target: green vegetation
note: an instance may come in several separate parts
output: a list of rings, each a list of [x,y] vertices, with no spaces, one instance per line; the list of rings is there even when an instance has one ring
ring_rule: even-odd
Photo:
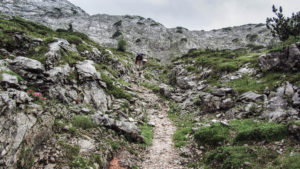
[[[124,90],[120,88],[115,85],[114,84],[112,80],[113,79],[110,79],[107,75],[102,72],[101,71],[101,76],[103,81],[106,83],[107,87],[106,92],[108,92],[108,93],[113,95],[117,98],[123,98],[129,100],[133,99],[132,98],[132,96]]]
[[[34,59],[38,60],[44,64],[47,59],[45,55],[49,50],[48,45],[58,40],[55,38],[62,38],[67,40],[70,44],[75,44],[79,52],[86,50],[91,51],[91,45],[101,50],[101,47],[97,43],[93,41],[86,35],[82,33],[65,30],[63,31],[55,31],[45,26],[25,20],[19,17],[13,17],[9,19],[0,18],[0,47],[6,49],[9,53],[16,49],[24,50],[25,56]],[[24,47],[23,42],[16,39],[15,34],[23,35],[32,38],[40,38],[43,40],[41,44],[37,46]],[[69,63],[73,64],[77,60],[82,60],[83,58],[78,54],[70,52],[62,51],[64,56],[63,59],[65,63]],[[8,57],[1,54],[0,58],[4,58]]]
[[[143,125],[139,127],[141,131],[141,134],[144,139],[145,143],[147,146],[151,145],[151,144],[153,137],[153,127],[146,124]]]
[[[256,54],[247,54],[245,50],[238,50],[234,51],[228,50],[216,50],[206,49],[204,50],[200,49],[198,50],[191,50],[180,58],[178,58],[183,60],[185,64],[189,65],[186,69],[191,72],[199,73],[201,72],[203,67],[208,67],[212,69],[213,70],[213,74],[217,75],[220,72],[232,72],[237,70],[243,65],[246,63],[250,63],[250,64],[254,65],[257,63],[257,59],[258,55]]]
[[[72,121],[72,125],[77,128],[81,128],[85,130],[88,129],[93,128],[97,127],[96,126],[90,117],[82,115],[77,115],[73,117]]]
[[[277,16],[272,18],[267,18],[266,22],[267,26],[267,28],[271,30],[273,36],[275,37],[279,37],[279,39],[283,41],[287,40],[290,36],[296,36],[300,34],[300,12],[298,12],[295,14],[293,13],[291,17],[286,17],[283,15],[283,11],[281,6],[279,7],[279,11],[273,4],[272,9],[273,13]]]
[[[12,75],[17,77],[18,81],[24,81],[24,80],[21,76],[14,72],[10,71],[1,70],[0,73],[0,80],[2,80],[2,74],[4,74],[4,73]]]
[[[250,168],[264,168],[268,163],[270,161],[277,157],[277,153],[275,151],[269,150],[259,147],[255,147],[235,146],[224,146],[214,150],[208,154],[204,162],[212,168],[223,169],[229,169]]]
[[[159,86],[156,85],[152,83],[146,82],[140,82],[139,85],[143,86],[151,90],[155,93],[159,93],[160,89]]]
[[[300,84],[300,73],[290,73],[274,72],[270,71],[268,72],[264,72],[262,77],[260,78],[256,78],[246,75],[241,78],[228,82],[227,85],[234,88],[234,90],[240,93],[243,93],[249,91],[255,91],[259,93],[262,93],[267,86],[270,90],[275,90],[278,86],[282,84],[283,82],[288,81],[292,83],[297,85]]]
[[[115,39],[123,34],[122,33],[120,30],[117,30],[112,36],[113,39]]]
[[[228,128],[223,126],[219,123],[215,124],[213,124],[213,125],[209,127],[205,127],[201,128],[195,133],[194,137],[196,141],[199,145],[207,145],[215,147],[216,146],[225,144],[229,139],[229,130]]]
[[[76,52],[73,52],[61,50],[61,52],[62,56],[60,61],[62,64],[66,64],[67,63],[71,65],[72,65],[79,61],[83,61],[85,58],[80,55]]]
[[[169,105],[170,109],[168,112],[168,116],[175,124],[177,128],[177,129],[173,136],[173,140],[175,144],[176,147],[181,147],[186,145],[189,141],[188,135],[190,135],[193,133],[192,128],[194,124],[193,123],[193,116],[190,114],[186,114],[183,116],[180,115],[180,110],[177,104],[173,103],[172,103],[170,104]]]
[[[29,148],[22,147],[19,157],[19,160],[17,162],[17,168],[20,169],[28,169],[32,168],[32,167],[34,163],[32,150],[33,149]]]
[[[125,37],[121,37],[118,42],[117,50],[118,49],[120,51],[125,52],[126,51],[126,47],[127,43],[124,38]]]
[[[203,127],[196,131],[194,137],[196,141],[199,145],[206,145],[215,147],[218,146],[223,145],[226,143],[234,144],[251,143],[255,141],[265,141],[270,142],[283,139],[288,135],[287,125],[270,122],[256,122],[251,119],[246,120],[234,120],[229,122],[230,126],[228,127],[223,125],[219,123],[216,123],[208,127]],[[230,133],[235,133],[234,135],[230,135]]]

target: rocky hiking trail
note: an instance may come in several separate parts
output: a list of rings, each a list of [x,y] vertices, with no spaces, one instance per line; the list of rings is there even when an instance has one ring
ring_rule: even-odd
[[[147,113],[148,123],[154,126],[153,131],[153,136],[152,143],[142,155],[144,160],[141,165],[140,163],[138,168],[147,169],[183,169],[184,167],[180,165],[180,160],[181,158],[175,149],[172,139],[173,134],[176,130],[176,128],[172,122],[168,117],[167,113],[169,109],[167,102],[163,101],[156,95],[148,89],[138,85],[134,84],[131,86],[137,93],[138,97],[146,103],[144,109]],[[122,169],[122,167],[115,163],[118,163],[118,159],[115,159],[111,162],[110,169]],[[122,154],[119,160],[122,165],[122,161],[126,161],[126,159],[122,159]]]
[[[180,158],[174,147],[174,145],[172,141],[172,137],[176,129],[171,120],[167,117],[167,112],[169,108],[166,102],[161,101],[157,96],[147,89],[136,85],[132,87],[137,91],[140,98],[144,100],[147,104],[146,108],[149,121],[149,123],[154,125],[154,136],[152,141],[152,145],[148,148],[145,154],[145,158],[141,168],[146,169],[180,169],[184,168],[180,165]],[[152,109],[157,105],[158,110]]]

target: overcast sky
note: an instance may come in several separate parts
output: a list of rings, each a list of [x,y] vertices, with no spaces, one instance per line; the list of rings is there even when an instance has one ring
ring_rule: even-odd
[[[68,0],[72,3],[80,7],[88,13],[92,15],[97,14],[124,15],[139,15],[147,18],[151,18],[161,23],[167,27],[183,26],[191,30],[208,30],[251,23],[265,23],[266,17],[274,16],[271,9],[274,3],[277,7],[281,5],[286,16],[290,16],[292,12],[300,11],[300,0]]]

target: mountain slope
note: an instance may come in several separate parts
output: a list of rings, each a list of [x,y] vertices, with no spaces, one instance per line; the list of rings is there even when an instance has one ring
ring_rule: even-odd
[[[274,41],[270,33],[263,24],[252,24],[218,30],[204,31],[190,31],[184,28],[180,27],[168,29],[161,24],[149,18],[145,18],[138,16],[115,16],[103,14],[95,15],[91,16],[86,13],[66,0],[57,1],[47,0],[27,0],[23,1],[13,0],[5,0],[0,5],[0,10],[2,13],[19,16],[45,24],[55,29],[60,28],[68,28],[69,24],[72,24],[75,30],[85,33],[104,46],[111,47],[115,47],[119,38],[123,35],[128,42],[128,49],[135,53],[142,52],[147,54],[148,56],[158,58],[164,61],[169,61],[171,57],[179,56],[192,48],[232,49],[245,48],[259,48],[267,46]]]

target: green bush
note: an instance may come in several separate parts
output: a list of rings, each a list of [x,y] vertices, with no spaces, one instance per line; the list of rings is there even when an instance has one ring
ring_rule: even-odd
[[[95,128],[96,126],[90,117],[82,115],[77,115],[73,117],[72,122],[73,126],[77,127],[75,128],[79,128],[86,129]]]
[[[212,125],[212,126],[200,128],[195,134],[194,137],[198,145],[206,145],[214,147],[221,145],[229,141],[229,130],[228,128],[223,126],[219,123],[216,123]]]
[[[115,39],[123,34],[122,33],[120,30],[117,30],[112,36],[113,39]]]
[[[119,39],[117,49],[120,51],[125,52],[126,51],[126,47],[127,43],[124,38],[123,36],[121,39],[120,37],[120,41]]]
[[[292,17],[285,17],[283,14],[282,8],[280,5],[279,10],[273,5],[272,8],[273,13],[275,13],[276,17],[271,18],[267,18],[266,22],[267,26],[267,28],[271,30],[272,35],[275,37],[279,37],[279,39],[283,41],[288,40],[290,36],[296,36],[300,34],[300,12],[297,12],[295,15],[293,12]]]

